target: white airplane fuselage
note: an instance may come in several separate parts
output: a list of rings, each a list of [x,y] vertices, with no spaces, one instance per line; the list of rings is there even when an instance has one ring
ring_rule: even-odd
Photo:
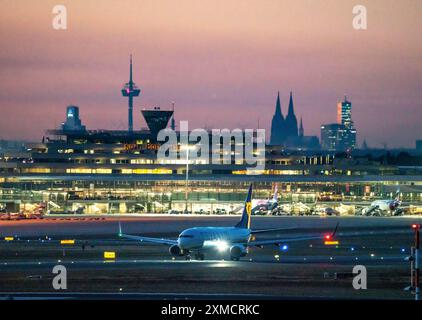
[[[278,204],[278,202],[272,199],[267,200],[265,199],[260,199],[256,200],[253,200],[252,203],[252,211],[255,212],[255,211],[260,209],[263,208],[267,210],[272,210],[276,208]]]
[[[251,235],[250,229],[233,227],[195,227],[184,230],[179,236],[177,240],[177,243],[180,249],[185,250],[197,250],[204,249],[208,247],[215,247],[221,245],[227,246],[233,243],[244,243],[248,241]]]
[[[371,207],[375,208],[375,207],[382,211],[393,211],[398,208],[399,204],[400,203],[396,200],[376,200],[371,203]]]

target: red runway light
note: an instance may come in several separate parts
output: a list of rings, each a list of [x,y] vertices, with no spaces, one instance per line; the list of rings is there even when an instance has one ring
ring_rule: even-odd
[[[420,227],[420,225],[418,224],[412,224],[412,229],[419,229]]]
[[[326,235],[325,238],[326,240],[330,240],[331,239],[331,235]]]

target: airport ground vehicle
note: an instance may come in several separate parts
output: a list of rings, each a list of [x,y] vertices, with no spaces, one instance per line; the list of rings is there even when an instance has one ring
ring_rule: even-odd
[[[15,220],[36,219],[42,219],[44,215],[46,207],[46,204],[42,202],[34,207],[31,211],[9,212],[5,211],[7,210],[2,210],[0,213],[0,220]]]
[[[21,220],[26,218],[24,214],[21,212],[14,213],[8,212],[4,213],[1,213],[0,216],[0,220]]]
[[[48,213],[49,215],[60,214],[68,214],[70,215],[75,214],[79,215],[84,213],[85,208],[81,206],[74,210],[58,211],[49,210]]]
[[[8,212],[4,213],[0,213],[0,220],[23,220],[38,219],[42,219],[43,217],[43,213],[33,212],[16,212],[10,213],[12,212]]]
[[[315,215],[335,216],[339,216],[340,214],[340,212],[330,207],[322,207],[324,208],[319,208],[315,210],[313,210],[312,214]]]

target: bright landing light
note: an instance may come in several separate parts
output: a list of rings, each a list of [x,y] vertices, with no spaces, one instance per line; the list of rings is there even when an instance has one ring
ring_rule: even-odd
[[[217,241],[216,244],[217,249],[220,251],[224,251],[228,249],[228,245],[227,242],[223,241]]]
[[[204,246],[211,246],[217,248],[218,251],[222,252],[228,249],[228,243],[225,241],[220,240],[217,240],[213,241],[206,241],[204,242]]]

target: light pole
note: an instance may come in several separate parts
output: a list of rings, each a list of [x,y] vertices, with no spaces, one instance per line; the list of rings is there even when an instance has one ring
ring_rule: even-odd
[[[411,291],[415,296],[415,300],[420,300],[420,258],[419,254],[420,248],[420,232],[421,224],[413,224],[412,227],[415,233],[415,243],[413,247],[411,247],[411,255],[405,258],[405,260],[410,262],[411,271],[410,274],[410,286],[404,289]]]
[[[189,212],[188,211],[188,199],[189,181],[189,156],[190,150],[194,150],[195,148],[195,146],[190,146],[187,144],[183,146],[182,146],[181,150],[185,150],[186,152],[186,166],[185,185],[185,213]]]

